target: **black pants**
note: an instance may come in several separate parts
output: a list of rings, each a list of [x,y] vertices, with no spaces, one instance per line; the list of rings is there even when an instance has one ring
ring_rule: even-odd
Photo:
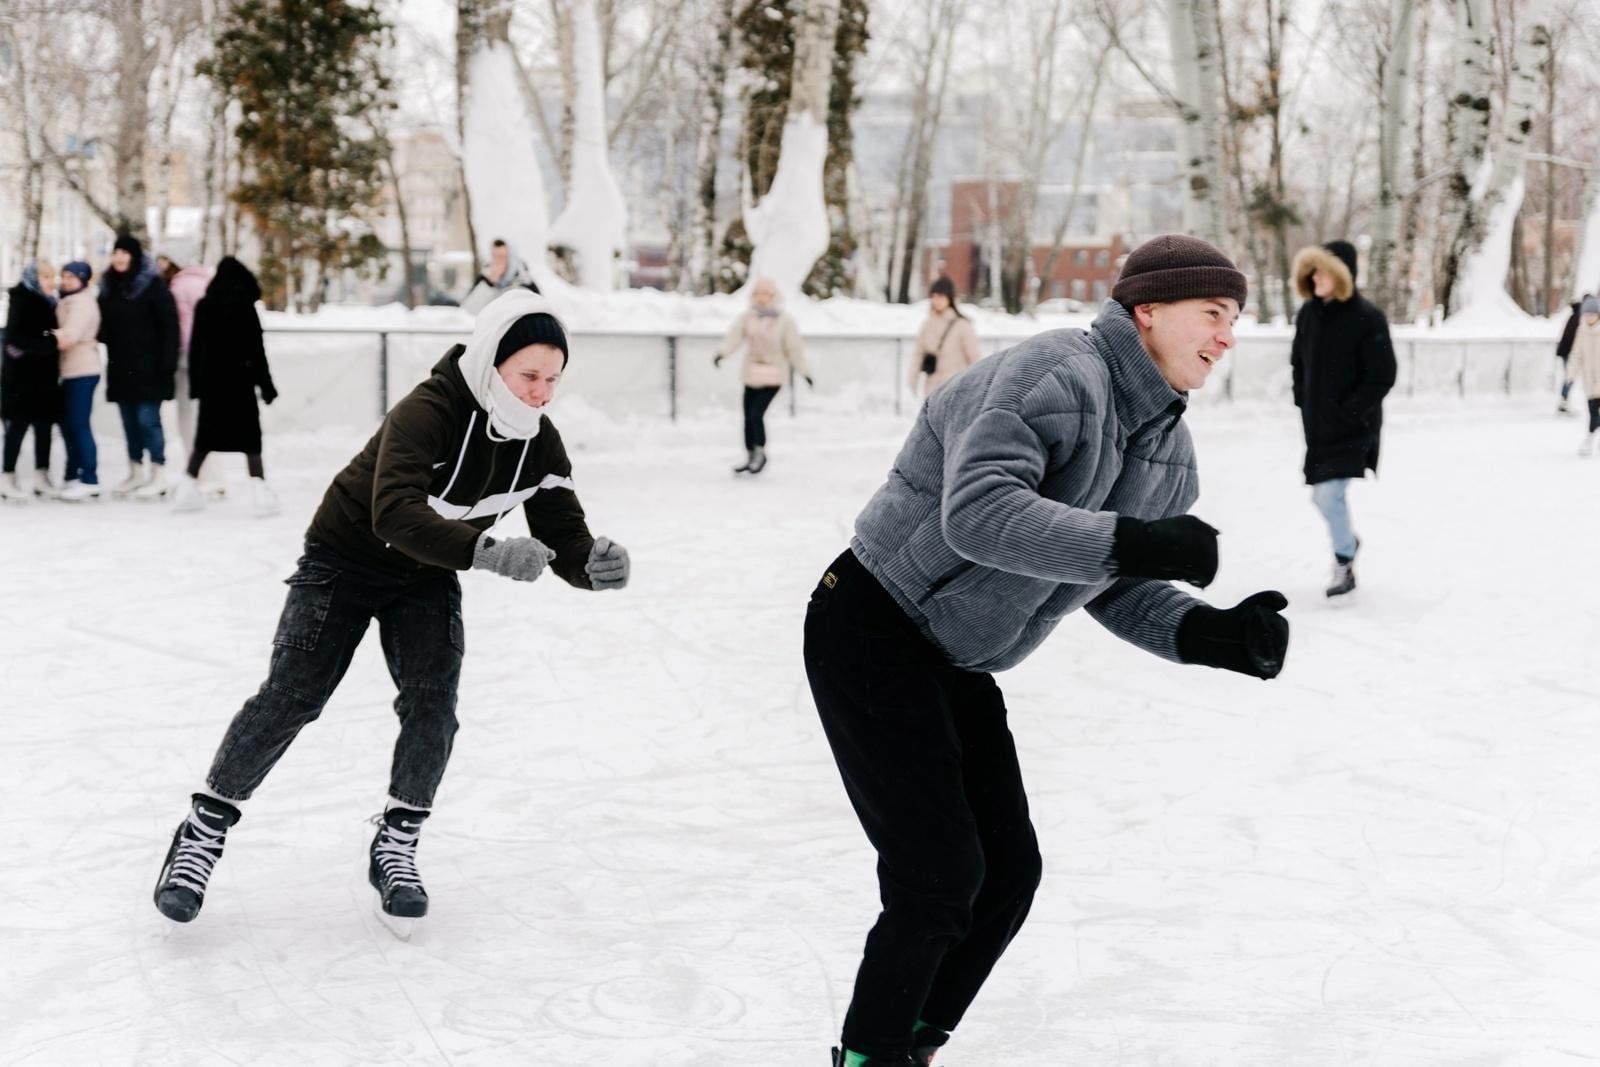
[[[33,431],[35,469],[45,471],[49,470],[52,441],[53,421],[49,419],[29,421],[19,418],[5,421],[3,443],[3,473],[13,473],[21,453],[24,437],[29,430]]]
[[[766,411],[779,391],[778,387],[757,388],[746,386],[743,393],[744,439],[746,450],[766,446],[766,436],[764,417]]]
[[[1587,400],[1589,416],[1589,429],[1590,433],[1600,430],[1600,398],[1591,398]]]
[[[319,545],[309,543],[288,583],[290,588],[276,634],[267,680],[234,717],[216,754],[206,783],[224,799],[247,800],[304,726],[317,718],[346,672],[371,620],[376,617],[388,669],[399,690],[394,707],[401,723],[391,770],[390,795],[419,810],[430,808],[450,754],[457,727],[455,709],[464,646],[459,582],[454,572],[434,569],[411,579],[393,577],[360,566]]]
[[[205,461],[213,452],[206,450],[196,450],[190,457],[187,468],[187,475],[192,478],[198,478],[201,469]],[[264,468],[262,458],[259,452],[245,453],[248,473],[251,478],[264,479]]]
[[[953,669],[849,550],[832,564],[813,594],[806,614],[804,655],[812,693],[848,795],[879,858],[877,869],[883,910],[867,938],[842,1036],[847,1049],[896,1062],[906,1054],[918,1019],[946,1031],[954,1029],[1025,918],[1041,876],[1041,861],[1002,695],[991,675]]]

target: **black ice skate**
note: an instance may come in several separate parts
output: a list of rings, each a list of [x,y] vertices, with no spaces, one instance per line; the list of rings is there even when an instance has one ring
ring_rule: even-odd
[[[407,918],[418,918],[427,914],[428,898],[417,870],[415,859],[420,829],[430,812],[396,807],[372,819],[379,826],[370,848],[369,882],[380,893],[382,910],[389,915]]]
[[[232,805],[203,794],[193,794],[191,812],[175,831],[154,892],[154,900],[159,912],[176,922],[188,922],[194,919],[202,905],[209,878],[223,850],[227,830],[240,819],[240,811]]]
[[[767,464],[767,459],[764,448],[758,446],[752,450],[747,472],[751,474],[756,474],[762,471]]]
[[[756,457],[756,451],[754,448],[747,450],[747,458],[743,464],[733,468],[733,473],[738,474],[747,473],[751,471]]]

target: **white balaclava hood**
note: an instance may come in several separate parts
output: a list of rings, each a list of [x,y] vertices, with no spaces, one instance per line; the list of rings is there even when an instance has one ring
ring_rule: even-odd
[[[536,408],[521,401],[506,385],[494,364],[495,355],[501,339],[515,322],[527,315],[542,313],[557,316],[545,297],[519,287],[497,297],[478,314],[472,336],[458,362],[459,371],[475,399],[488,415],[491,434],[504,438],[529,440],[538,434],[542,417],[549,404]]]

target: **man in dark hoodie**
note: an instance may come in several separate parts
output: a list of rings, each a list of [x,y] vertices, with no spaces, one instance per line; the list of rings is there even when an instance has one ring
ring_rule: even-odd
[[[1357,252],[1349,242],[1338,240],[1300,250],[1292,268],[1303,303],[1297,314],[1291,353],[1294,402],[1301,412],[1306,445],[1304,475],[1316,505],[1328,525],[1335,562],[1326,594],[1330,598],[1347,594],[1357,587],[1353,564],[1361,544],[1353,529],[1347,498],[1348,483],[1378,469],[1383,400],[1395,383],[1397,370],[1386,315],[1357,290]]]
[[[176,488],[176,482],[167,475],[164,434],[160,414],[160,403],[174,399],[179,346],[179,324],[176,304],[157,268],[136,237],[125,234],[116,238],[108,271],[103,276],[99,300],[101,312],[100,339],[107,349],[106,398],[119,406],[126,437],[130,468],[128,477],[113,488],[113,494],[148,499],[161,498]]]
[[[1594,294],[1585,292],[1581,298],[1570,305],[1570,314],[1557,345],[1556,354],[1562,365],[1557,413],[1563,415],[1571,414],[1569,403],[1572,380],[1567,376],[1566,369],[1578,327],[1582,318],[1582,304]]]
[[[277,629],[268,677],[229,725],[205,782],[173,836],[154,894],[159,911],[178,922],[194,919],[229,829],[240,819],[240,810],[301,729],[318,717],[349,665],[371,621],[376,618],[389,670],[399,690],[394,706],[400,723],[385,808],[369,852],[369,878],[387,914],[414,918],[425,914],[429,902],[414,861],[418,840],[451,751],[464,640],[458,571],[478,568],[520,581],[535,581],[547,567],[577,589],[622,589],[629,579],[629,555],[619,544],[590,535],[560,435],[544,413],[569,358],[565,332],[541,296],[520,290],[501,297],[479,316],[470,343],[450,349],[425,380],[395,406],[363,450],[334,478],[312,520]],[[487,531],[521,504],[532,536],[497,539]]]

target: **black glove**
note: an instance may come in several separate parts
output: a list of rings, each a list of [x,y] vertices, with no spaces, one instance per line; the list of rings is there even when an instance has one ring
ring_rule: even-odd
[[[1282,669],[1287,652],[1290,630],[1289,621],[1280,614],[1289,602],[1277,590],[1255,593],[1230,609],[1223,610],[1202,604],[1191,609],[1181,619],[1176,636],[1177,653],[1183,662],[1229,670],[1266,680],[1276,677]]]
[[[721,363],[725,357],[720,352],[713,357],[713,364],[714,368],[720,368]]]
[[[268,405],[272,404],[278,396],[278,392],[274,386],[269,384],[260,387],[260,394],[263,402]]]
[[[809,388],[814,389],[815,387],[814,381],[812,377],[806,374],[803,378]]]
[[[1203,588],[1214,580],[1218,567],[1217,530],[1191,514],[1148,521],[1123,516],[1117,518],[1112,555],[1118,577],[1182,580]]]

